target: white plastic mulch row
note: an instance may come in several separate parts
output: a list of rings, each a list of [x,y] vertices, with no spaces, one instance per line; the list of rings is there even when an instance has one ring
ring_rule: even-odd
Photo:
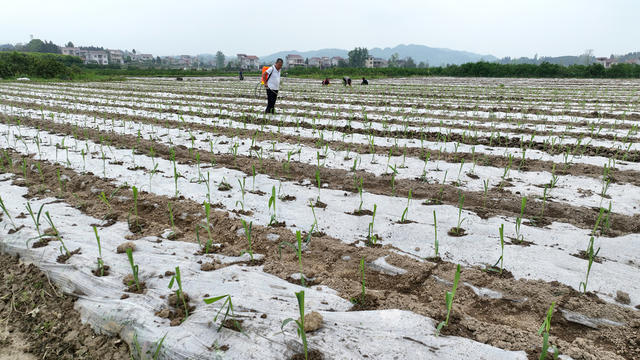
[[[43,117],[54,122],[69,124],[81,128],[88,127],[102,131],[128,135],[146,134],[146,138],[168,146],[182,145],[191,148],[225,154],[235,151],[240,155],[258,156],[252,146],[260,146],[264,151],[263,156],[283,161],[291,160],[313,165],[318,165],[318,154],[325,156],[319,163],[323,166],[334,169],[352,170],[354,157],[358,162],[357,168],[376,175],[390,173],[388,166],[394,166],[398,172],[396,179],[414,179],[422,176],[424,171],[426,181],[434,183],[442,183],[446,174],[448,182],[458,182],[458,188],[469,191],[483,191],[485,180],[490,188],[498,185],[502,180],[504,169],[481,165],[448,163],[440,160],[429,160],[425,166],[424,160],[397,154],[390,158],[378,155],[374,159],[372,155],[344,151],[324,150],[301,145],[297,145],[281,142],[241,140],[218,135],[213,137],[209,132],[195,133],[179,129],[141,123],[131,121],[111,120],[88,115],[59,113],[45,110],[20,109],[13,107],[11,114],[26,116],[36,119]],[[635,214],[640,203],[640,193],[635,185],[627,184],[609,184],[606,191],[606,200],[602,195],[604,184],[601,178],[567,175],[557,175],[557,183],[555,189],[549,189],[546,194],[549,200],[585,207],[607,207],[612,204],[611,212],[629,215]],[[552,173],[544,171],[526,171],[510,170],[507,177],[514,186],[503,188],[507,191],[532,198],[543,196],[545,191],[541,184],[548,184],[552,179]],[[478,176],[476,180],[465,175],[470,172]],[[517,167],[521,159],[515,159],[513,167]]]
[[[302,106],[311,106],[320,107],[329,111],[355,111],[357,116],[357,112],[368,111],[387,112],[391,111],[405,114],[421,116],[427,114],[456,116],[493,117],[512,119],[544,119],[570,121],[574,120],[591,122],[597,119],[561,115],[555,113],[565,111],[582,112],[586,115],[596,111],[605,111],[616,114],[629,114],[640,111],[632,107],[632,102],[628,102],[626,111],[605,109],[600,106],[586,108],[584,105],[576,106],[565,102],[557,103],[539,109],[549,111],[555,109],[555,112],[538,115],[518,112],[517,109],[508,113],[496,112],[492,109],[497,105],[503,106],[519,104],[506,104],[502,101],[490,100],[487,105],[477,106],[476,99],[456,99],[454,105],[452,100],[444,98],[428,99],[423,99],[421,94],[414,94],[408,97],[400,97],[398,102],[386,106],[370,105],[353,105],[349,101],[367,100],[366,93],[357,92],[353,93],[349,92],[331,93],[327,92],[328,88],[323,88],[319,91],[318,87],[304,89],[303,95],[297,92],[296,88],[285,89],[278,103]],[[63,91],[70,94],[75,94],[79,91],[86,95],[104,94],[112,97],[119,95],[135,96],[136,92],[130,92],[133,84],[137,90],[145,90],[144,95],[148,95],[150,100],[159,97],[164,100],[181,97],[187,97],[194,100],[207,100],[218,102],[246,103],[264,105],[262,99],[239,97],[231,97],[232,95],[253,94],[254,86],[230,87],[226,86],[228,82],[204,83],[193,90],[201,92],[209,92],[213,90],[223,93],[227,96],[216,96],[196,95],[184,93],[185,87],[180,87],[163,85],[159,86],[151,86],[145,83],[128,83],[120,87],[114,87],[110,85],[87,86],[86,84],[68,85],[37,85],[13,83],[4,87],[8,89],[34,89],[54,91]],[[452,106],[471,106],[477,109],[473,111],[457,110],[444,110],[430,109],[430,107],[443,105],[448,103]],[[390,96],[382,96],[378,95],[380,99],[389,100]],[[313,97],[313,101],[309,101],[309,97]],[[530,107],[535,104],[525,104]],[[381,90],[376,88],[376,93]],[[619,107],[624,105],[615,104]],[[602,119],[607,121],[612,119]]]
[[[352,109],[348,112],[343,109],[328,109],[321,111],[298,108],[281,110],[284,115],[303,115],[322,119],[328,116],[338,116],[358,119],[351,122],[352,126],[363,120],[365,115],[367,121],[378,122],[388,120],[402,121],[412,125],[429,126],[449,125],[458,126],[471,122],[477,130],[487,129],[492,131],[524,128],[544,133],[549,130],[556,132],[587,133],[598,130],[597,134],[608,135],[617,135],[620,139],[629,136],[634,139],[638,133],[624,129],[616,130],[615,128],[624,124],[636,125],[638,121],[613,119],[596,119],[563,115],[527,114],[512,112],[463,111],[431,109],[426,105],[418,108],[404,107],[383,108],[379,107],[367,107],[367,109]],[[148,94],[137,96],[129,92],[122,92],[128,96],[119,98],[117,94],[86,92],[80,90],[60,92],[60,89],[38,89],[38,91],[27,91],[19,87],[7,87],[3,96],[37,96],[52,99],[75,100],[80,97],[85,101],[95,102],[106,105],[142,106],[152,108],[181,110],[179,111],[197,110],[211,113],[211,107],[217,105],[217,110],[225,109],[227,113],[232,113],[227,109],[233,109],[233,114],[259,111],[263,111],[264,103],[263,99],[229,97],[189,96],[189,100],[169,100],[165,98],[158,98]],[[318,106],[317,102],[290,101],[286,97],[278,102],[299,107],[306,106]],[[365,113],[372,110],[401,112],[401,116],[375,113]],[[576,125],[555,125],[556,120],[573,123]],[[544,124],[526,124],[529,120],[544,121]],[[428,116],[446,116],[454,119],[433,118]],[[206,102],[198,100],[210,100]]]
[[[418,147],[429,150],[436,150],[455,153],[456,152],[473,153],[501,156],[513,155],[514,160],[521,158],[523,151],[526,159],[535,159],[552,161],[558,163],[582,163],[599,166],[612,164],[608,158],[601,156],[582,156],[578,154],[566,154],[550,155],[545,151],[515,148],[507,148],[498,146],[470,145],[461,143],[434,141],[424,141],[417,139],[392,139],[388,137],[372,136],[355,133],[344,133],[332,130],[320,130],[301,128],[295,126],[283,127],[245,123],[228,119],[220,119],[212,113],[211,117],[205,117],[186,115],[181,116],[169,113],[134,110],[127,108],[93,106],[89,107],[78,104],[64,104],[60,106],[70,109],[85,108],[89,111],[98,111],[102,109],[116,118],[118,114],[146,116],[159,120],[170,120],[219,126],[230,128],[241,128],[300,136],[308,138],[321,138],[327,140],[333,140],[359,144],[368,144],[372,142],[376,145],[414,148]],[[544,136],[552,146],[556,146],[560,143],[577,144],[579,140],[567,138],[562,139],[551,136]],[[589,142],[594,145],[611,146],[611,141],[595,140],[585,138],[580,141],[581,146]],[[615,167],[621,170],[637,170],[637,163],[627,164],[620,160]],[[295,121],[290,117],[275,116],[274,119],[294,126]],[[4,113],[12,114],[15,109],[22,109],[12,106],[0,105]],[[630,143],[632,148],[640,146],[640,143]],[[472,137],[475,133],[468,132],[467,136]],[[331,125],[335,125],[335,122],[324,121]],[[523,140],[527,140],[531,137],[522,136]],[[491,136],[498,135],[498,132],[492,132]],[[623,148],[622,143],[618,143],[618,148]],[[467,130],[456,129],[463,133]],[[303,118],[302,121],[310,121]],[[381,124],[373,124],[377,127]],[[318,119],[317,124],[322,122]]]
[[[64,264],[57,263],[59,242],[53,241],[44,248],[31,248],[26,241],[38,236],[30,218],[17,219],[15,214],[25,211],[25,189],[12,185],[5,175],[0,180],[3,200],[18,227],[25,226],[17,232],[8,234],[12,227],[6,215],[0,223],[1,251],[13,254],[20,254],[22,261],[33,262],[67,293],[78,296],[76,307],[82,318],[98,332],[119,335],[133,347],[134,337],[143,350],[154,352],[159,340],[165,337],[159,356],[164,359],[273,359],[291,356],[302,348],[291,325],[281,331],[283,319],[299,317],[295,292],[305,290],[305,311],[318,311],[324,318],[322,329],[308,335],[310,346],[323,352],[330,359],[359,359],[363,357],[388,359],[416,357],[426,359],[527,359],[524,352],[510,352],[459,337],[434,337],[435,321],[411,312],[397,310],[349,312],[350,302],[335,295],[334,291],[325,287],[303,288],[263,272],[260,267],[231,266],[208,272],[199,270],[198,260],[210,261],[209,256],[194,255],[197,250],[195,244],[168,241],[152,237],[138,239],[133,257],[139,268],[140,280],[146,283],[147,290],[142,294],[131,294],[127,299],[121,299],[125,289],[121,279],[132,272],[126,254],[117,254],[115,250],[129,232],[125,223],[117,223],[108,228],[98,227],[103,261],[110,266],[108,277],[96,277],[91,272],[96,266],[98,250],[91,225],[102,222],[52,198],[31,200],[31,206],[38,209],[43,203],[69,250],[82,249]],[[159,277],[167,271],[173,271],[176,266],[180,268],[183,288],[197,309],[180,326],[170,327],[169,320],[154,316],[155,312],[167,306],[169,276]],[[242,321],[243,334],[223,328],[220,332],[214,318],[222,303],[206,305],[202,299],[227,294],[231,296],[236,316]],[[239,259],[215,255],[221,262],[233,262]],[[219,348],[229,347],[225,352]]]
[[[407,199],[370,194],[365,192],[363,196],[363,208],[370,209],[378,205],[373,230],[380,236],[382,243],[392,245],[403,252],[421,257],[432,257],[434,235],[433,211],[437,214],[441,256],[446,260],[470,266],[481,266],[494,262],[500,256],[498,230],[501,224],[505,224],[505,236],[514,236],[515,218],[495,217],[485,220],[468,211],[461,211],[462,226],[470,234],[460,238],[447,236],[445,231],[457,225],[458,209],[452,205],[426,206],[414,203],[409,206],[408,219],[416,222],[408,224],[397,224],[407,204]],[[372,217],[366,216],[360,217],[346,214],[358,208],[360,200],[357,195],[345,196],[345,192],[326,189],[319,190],[309,182],[301,184],[279,181],[258,174],[255,179],[255,188],[268,194],[263,196],[245,192],[244,207],[254,212],[252,216],[243,218],[261,224],[267,224],[273,214],[268,205],[269,194],[274,187],[279,195],[295,195],[296,201],[277,201],[276,219],[285,221],[291,230],[309,230],[315,221],[308,203],[318,197],[329,206],[324,209],[316,209],[315,213],[320,230],[335,238],[350,243],[365,240]],[[115,185],[135,185],[158,195],[173,196],[175,192],[172,163],[139,155],[132,157],[130,150],[103,149],[109,159],[103,162],[99,152],[84,161],[77,151],[62,152],[55,149],[64,137],[40,132],[41,142],[39,156],[34,139],[38,130],[22,127],[19,131],[25,141],[15,139],[18,128],[0,125],[0,146],[24,153],[36,154],[36,158],[54,162],[78,171],[86,170],[111,179]],[[545,229],[523,225],[521,231],[525,239],[534,243],[530,247],[507,246],[504,255],[505,266],[517,278],[539,279],[547,281],[558,281],[577,289],[585,279],[587,261],[571,255],[586,249],[589,241],[589,231],[561,223],[555,223]],[[594,263],[589,278],[589,288],[605,299],[612,300],[619,289],[628,292],[633,306],[640,303],[640,277],[637,265],[640,261],[640,255],[636,250],[640,244],[640,234],[631,234],[615,238],[596,238],[595,247],[601,247],[602,263]],[[177,182],[180,194],[197,202],[207,200],[207,183],[197,182],[198,178],[210,178],[211,202],[219,202],[228,210],[240,208],[236,201],[242,200],[238,180],[246,179],[246,191],[254,188],[252,177],[238,171],[221,168],[200,170],[196,167],[177,164],[177,170],[183,177]],[[215,190],[224,179],[234,187],[231,196]],[[101,145],[88,141],[80,141],[79,149],[87,147],[93,152],[99,151]],[[163,173],[149,178],[155,162]],[[123,161],[123,165],[114,165],[107,162],[113,159]],[[145,170],[127,170],[140,165]]]

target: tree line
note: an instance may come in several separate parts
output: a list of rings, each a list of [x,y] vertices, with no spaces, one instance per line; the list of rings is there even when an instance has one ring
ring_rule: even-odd
[[[313,77],[370,77],[440,76],[463,77],[518,77],[541,78],[640,78],[640,65],[630,64],[614,64],[609,69],[600,64],[564,66],[550,63],[534,64],[502,64],[486,62],[460,64],[441,67],[431,67],[427,68],[407,67],[370,68],[358,67],[351,68],[337,67],[327,69],[313,68],[294,68],[284,71],[290,76]],[[0,52],[0,78],[14,78],[23,76],[43,78],[58,78],[62,79],[81,78],[91,74],[110,76],[149,76],[236,75],[235,71],[217,70],[189,70],[127,67],[123,68],[118,65],[101,66],[97,65],[84,65],[79,57],[54,54],[32,53]],[[359,56],[362,59],[362,52]]]

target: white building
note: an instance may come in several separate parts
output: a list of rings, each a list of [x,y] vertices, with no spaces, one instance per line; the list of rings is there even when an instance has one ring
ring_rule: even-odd
[[[596,62],[601,64],[606,68],[610,68],[611,66],[612,65],[617,63],[616,59],[612,58],[602,57],[598,57],[597,59],[596,57]]]
[[[124,53],[120,50],[107,50],[108,52],[108,59],[110,64],[124,64]]]
[[[75,47],[61,47],[62,54],[66,55],[77,56],[81,58],[85,64],[93,63],[103,65],[109,65],[109,55],[107,51],[101,50],[86,50]]]
[[[341,57],[337,56],[331,58],[331,66],[338,66],[339,62],[341,61],[345,61],[345,59]]]
[[[288,68],[299,67],[303,67],[305,66],[304,59],[302,56],[294,54],[288,54],[285,59],[286,61],[286,67]]]
[[[313,67],[320,67],[322,62],[322,59],[318,57],[311,57],[308,62],[308,66]]]
[[[388,66],[388,62],[385,60],[381,58],[376,58],[372,56],[370,56],[366,59],[365,63],[365,67],[370,68],[383,68]]]
[[[238,62],[241,69],[259,69],[259,59],[256,55],[237,54]]]

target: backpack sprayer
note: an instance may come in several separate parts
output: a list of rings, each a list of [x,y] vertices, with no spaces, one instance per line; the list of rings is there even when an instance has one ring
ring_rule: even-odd
[[[270,78],[271,74],[265,76],[266,71],[272,66],[263,66],[262,69],[261,73],[260,82],[256,84],[255,88],[254,89],[254,96],[255,98],[259,98],[261,97],[259,89],[264,86],[265,83],[268,82],[269,78]],[[283,81],[282,76],[281,78],[280,84],[282,87]]]

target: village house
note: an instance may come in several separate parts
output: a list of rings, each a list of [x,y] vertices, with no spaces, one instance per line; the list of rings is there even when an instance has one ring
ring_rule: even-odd
[[[602,57],[598,57],[597,59],[596,57],[596,62],[601,64],[606,68],[610,68],[611,66],[612,65],[617,63],[617,60],[613,58]]]
[[[335,56],[331,58],[331,66],[338,66],[340,62],[341,61],[345,61],[345,59],[341,57],[337,56]]]
[[[107,50],[108,54],[108,59],[110,64],[124,64],[124,53],[120,50]]]
[[[301,67],[305,67],[304,59],[302,56],[294,54],[288,54],[285,59],[287,68]]]
[[[256,55],[237,54],[238,63],[241,69],[245,70],[250,69],[259,69],[259,59]]]
[[[388,66],[388,62],[385,60],[381,58],[377,58],[372,56],[370,56],[366,59],[365,63],[365,67],[370,68],[384,68]]]
[[[320,67],[322,62],[322,59],[318,57],[311,57],[313,58],[309,58],[308,65],[308,66],[313,67]]]

